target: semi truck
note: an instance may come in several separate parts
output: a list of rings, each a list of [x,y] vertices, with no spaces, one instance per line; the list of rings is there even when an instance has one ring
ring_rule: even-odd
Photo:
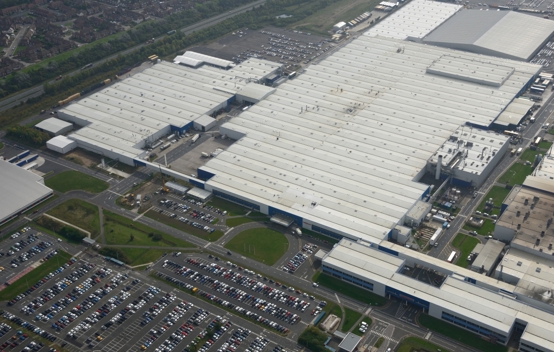
[[[170,147],[171,145],[171,143],[167,143],[165,144],[161,147],[161,149],[162,151]]]
[[[198,140],[200,136],[199,134],[195,134],[192,138],[191,142],[194,143]]]
[[[444,231],[440,228],[438,228],[433,235],[430,240],[430,245],[433,246],[437,243],[443,232]]]

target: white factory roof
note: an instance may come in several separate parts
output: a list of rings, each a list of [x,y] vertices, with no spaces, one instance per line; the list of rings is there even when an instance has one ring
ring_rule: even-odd
[[[71,139],[97,145],[101,145],[114,152],[133,158],[142,153],[139,147],[145,139],[170,126],[183,127],[192,121],[206,119],[205,116],[225,106],[228,100],[232,97],[251,80],[258,80],[264,77],[266,67],[279,67],[279,64],[268,63],[264,60],[254,60],[242,63],[241,68],[226,70],[205,66],[197,69],[176,65],[163,61],[133,76],[117,82],[99,91],[85,97],[64,107],[59,115],[68,114],[89,122],[87,126],[70,135]],[[253,68],[247,73],[249,67]]]
[[[195,123],[205,127],[208,126],[210,126],[215,120],[214,118],[208,115],[202,115],[193,121],[195,122]]]
[[[488,240],[472,264],[472,267],[479,269],[482,268],[485,272],[489,272],[492,269],[500,255],[505,245],[504,243],[497,240]]]
[[[52,190],[44,185],[44,182],[42,177],[8,162],[3,160],[0,160],[0,187],[0,221],[4,220],[12,215],[16,212],[21,210],[52,193]]]
[[[522,98],[515,98],[499,116],[495,121],[495,124],[507,127],[510,125],[517,126],[526,115],[530,109],[535,103],[530,100]]]
[[[191,51],[187,51],[182,55],[175,57],[174,62],[179,64],[182,60],[184,64],[189,64],[193,62],[190,59],[203,62],[212,65],[217,66],[221,68],[227,69],[235,66],[235,65],[232,61],[226,60],[211,56]],[[191,65],[192,66],[196,66],[199,64]]]
[[[462,6],[438,1],[418,0],[413,0],[394,13],[387,17],[364,33],[365,35],[372,36],[380,36],[397,39],[419,41],[429,33],[453,15],[462,8]]]
[[[496,154],[506,142],[508,144],[509,137],[505,135],[496,133],[490,130],[483,130],[466,126],[460,126],[437,150],[429,160],[432,164],[436,164],[439,155],[443,155],[443,160],[442,165],[450,168],[459,170],[474,174],[481,174]]]
[[[541,67],[540,66],[472,54],[392,39],[363,36],[354,40],[318,64],[310,66],[304,73],[282,85],[271,95],[222,126],[222,132],[246,136],[201,168],[216,175],[207,182],[214,188],[281,209],[340,232],[372,242],[378,241],[393,228],[422,196],[428,187],[417,182],[429,159],[459,126],[469,121],[477,125],[488,126]],[[464,77],[452,78],[426,72],[428,67],[444,55],[485,64],[511,67],[513,71],[500,87],[484,86]]]
[[[464,10],[458,12],[422,40],[429,44],[443,46],[525,61],[530,59],[534,54],[550,37],[554,32],[554,21],[512,11],[496,11]]]
[[[63,149],[75,142],[74,141],[65,136],[56,136],[47,141],[48,144],[58,148]]]
[[[271,87],[254,83],[248,83],[237,92],[237,94],[244,97],[251,101],[256,102],[260,101],[266,98],[270,95],[274,93],[276,89]]]
[[[65,129],[73,126],[72,124],[62,120],[55,118],[52,117],[44,120],[34,126],[42,130],[55,134],[59,133]]]
[[[516,320],[527,321],[527,328],[521,339],[528,341],[536,341],[540,345],[550,350],[554,350],[554,326],[551,306],[546,310],[537,308],[522,301],[500,293],[499,291],[514,292],[514,286],[471,271],[395,244],[384,242],[380,245],[400,254],[396,256],[344,239],[323,259],[324,265],[337,268],[360,278],[380,283],[436,305],[461,317],[467,317],[485,327],[492,327],[508,335]],[[449,275],[440,288],[409,277],[400,273],[405,262],[403,258],[424,267],[437,267]],[[477,279],[476,285],[465,281],[465,277]]]
[[[544,152],[543,158],[539,166],[534,171],[533,175],[540,179],[542,179],[547,182],[554,187],[554,156],[552,154],[554,147],[553,145],[545,154]],[[554,190],[551,189],[547,191],[554,193]]]

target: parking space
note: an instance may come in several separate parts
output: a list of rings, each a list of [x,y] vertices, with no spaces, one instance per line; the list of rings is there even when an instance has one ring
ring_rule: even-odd
[[[19,329],[19,318],[7,313],[3,318],[7,319],[10,323],[0,323],[0,349],[4,350],[19,351],[47,351],[49,350],[44,343],[36,340],[29,336],[25,329]]]
[[[61,244],[58,239],[41,233],[29,227],[26,227],[16,232],[3,241],[0,250],[0,282],[4,283],[17,274],[32,266],[44,261],[46,257],[50,255],[59,249]]]
[[[293,257],[289,259],[284,261],[282,265],[279,266],[280,269],[286,272],[293,274],[297,273],[300,268],[317,250],[318,246],[314,244],[310,243],[305,243],[302,247],[300,252],[296,253]]]
[[[301,331],[305,327],[305,323],[312,319],[310,313],[317,304],[314,297],[293,288],[285,286],[259,274],[229,262],[213,261],[191,257],[179,259],[175,258],[161,262],[155,268],[159,276],[204,298],[257,322],[278,333],[287,334],[290,330]]]
[[[223,58],[228,60],[232,60],[238,63],[246,60],[250,58],[259,58],[281,63],[292,66],[311,61],[334,46],[330,39],[300,31],[273,27],[267,27],[262,30],[253,30],[244,28],[233,33],[217,41],[201,47],[196,47],[192,50],[205,54]]]

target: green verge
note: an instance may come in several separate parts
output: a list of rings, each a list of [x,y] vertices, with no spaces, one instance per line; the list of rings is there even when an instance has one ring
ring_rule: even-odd
[[[470,231],[475,230],[479,235],[486,236],[491,235],[494,231],[495,225],[493,221],[494,220],[486,219],[485,218],[483,226],[480,228],[474,227],[468,224],[466,224],[463,228],[466,230]]]
[[[384,342],[384,338],[382,337],[380,337],[375,344],[374,347],[378,349],[383,343]]]
[[[369,304],[375,306],[381,306],[386,303],[386,299],[371,292],[336,278],[324,273],[318,272],[313,276],[313,281],[334,291],[359,301],[363,303]]]
[[[203,239],[212,242],[219,240],[224,234],[224,232],[220,230],[214,231],[213,233],[209,233],[203,230],[184,223],[174,218],[173,219],[169,217],[152,210],[148,210],[144,215],[149,218],[177,229],[192,235]]]
[[[18,295],[26,291],[28,288],[36,283],[45,276],[61,266],[72,257],[69,253],[59,250],[57,254],[34,269],[0,292],[0,301],[5,301],[13,299]]]
[[[3,149],[4,145],[1,141],[0,144],[0,150]]]
[[[226,225],[230,227],[234,227],[247,223],[253,222],[257,221],[251,218],[247,217],[240,216],[242,217],[228,218],[226,220]]]
[[[64,202],[47,212],[50,215],[90,232],[93,238],[100,233],[100,226],[99,211],[97,206],[79,199],[71,199]]]
[[[459,259],[455,264],[465,269],[468,265],[467,258],[469,255],[480,241],[476,238],[465,234],[459,233],[455,238],[452,243],[454,247],[459,249],[461,253]]]
[[[511,190],[503,187],[497,186],[493,186],[487,194],[479,205],[477,210],[484,211],[485,206],[486,202],[489,198],[493,198],[494,205],[497,206],[491,211],[490,215],[494,214],[499,215],[500,213],[500,207],[502,203],[505,199]]]
[[[362,336],[365,334],[361,332],[360,333],[359,328],[362,326],[361,323],[357,325],[355,329],[353,329],[352,333],[358,335],[358,336]],[[362,320],[362,322],[365,322],[370,328],[372,324],[372,320],[371,318],[366,316]],[[367,334],[367,331],[366,332]]]
[[[152,263],[159,259],[163,254],[167,252],[166,250],[156,249],[132,248],[121,248],[117,248],[124,253],[130,261],[127,265],[134,266],[145,264]]]
[[[288,249],[289,245],[287,238],[281,233],[277,231],[265,228],[255,228],[246,230],[233,237],[225,246],[227,249],[263,263],[267,265],[273,265],[285,254]]]
[[[521,160],[528,161],[532,164],[535,160],[536,155],[540,153],[538,150],[536,150],[526,149],[522,154],[520,157]]]
[[[346,307],[344,307],[344,321],[342,325],[341,331],[344,332],[348,332],[360,318],[361,318],[362,314]]]
[[[109,184],[92,176],[81,173],[81,172],[70,170],[58,174],[45,180],[45,185],[55,190],[63,193],[74,190],[81,190],[92,193],[99,193],[109,188]]]
[[[227,216],[233,216],[246,215],[248,211],[248,209],[240,205],[231,202],[221,198],[215,197],[206,204],[212,206],[228,212]]]
[[[526,177],[532,173],[534,167],[518,163],[516,163],[505,172],[498,180],[499,183],[503,183],[513,185],[518,184],[522,184]]]
[[[421,314],[418,319],[419,323],[423,326],[433,331],[466,345],[484,352],[507,352],[508,348],[505,346],[494,344],[484,340],[481,336],[472,333],[468,331],[447,322],[443,320],[432,317],[426,314]]]
[[[401,342],[399,346],[396,350],[398,352],[426,351],[437,351],[447,352],[451,351],[423,339],[414,337],[408,337]]]
[[[544,140],[539,143],[539,148],[544,149],[542,150],[546,150],[550,149],[551,146],[552,148],[553,142],[545,141]]]
[[[104,218],[105,222],[104,229],[104,235],[106,240],[106,244],[113,245],[128,245],[141,246],[164,247],[174,247],[191,248],[195,247],[193,244],[153,229],[147,226],[106,210],[104,210]]]

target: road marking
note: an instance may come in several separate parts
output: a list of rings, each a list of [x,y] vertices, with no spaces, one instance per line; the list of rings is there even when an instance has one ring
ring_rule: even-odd
[[[115,194],[119,196],[124,196],[118,193],[108,189],[107,191]]]
[[[229,228],[224,234],[224,236],[228,234],[228,233],[234,229],[233,227]]]
[[[335,296],[338,303],[341,304],[340,300],[336,292],[335,295]]]
[[[25,217],[23,218],[29,221],[34,221],[32,219],[28,217]]]
[[[204,244],[204,248],[207,248],[211,243],[212,242],[208,242],[205,246]]]
[[[430,331],[426,334],[425,339],[425,340],[429,340],[432,335],[432,332]]]

